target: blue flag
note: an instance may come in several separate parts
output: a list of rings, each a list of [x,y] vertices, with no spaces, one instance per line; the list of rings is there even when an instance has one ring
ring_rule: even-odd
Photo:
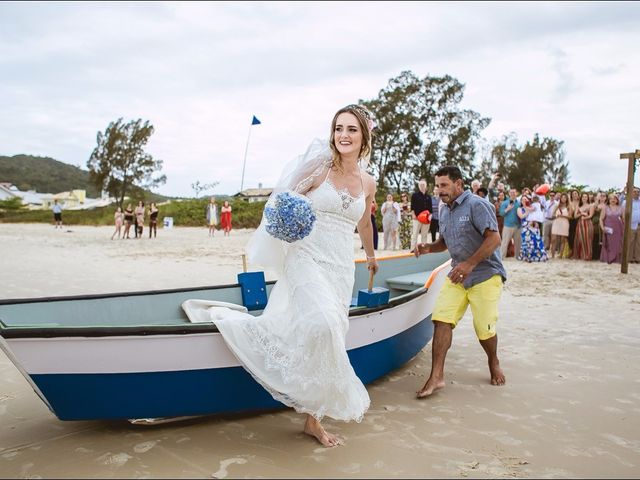
[[[261,124],[260,119],[259,121],[255,115],[254,114],[251,125],[257,125]]]

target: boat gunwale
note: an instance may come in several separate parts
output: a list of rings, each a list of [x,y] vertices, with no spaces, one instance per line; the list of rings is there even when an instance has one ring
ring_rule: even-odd
[[[125,292],[117,292],[48,297],[33,297],[9,299],[0,299],[0,306],[27,303],[53,302],[60,301],[88,300],[121,297],[165,294],[204,290],[215,290],[242,287],[238,282],[233,284],[214,285],[195,287],[186,287],[167,289]],[[384,262],[397,259],[413,257],[414,253],[409,252],[399,254],[382,256],[376,259],[378,263]],[[434,269],[425,285],[427,288],[434,277],[434,273],[445,266],[450,261],[446,261]],[[366,259],[356,259],[353,263],[358,264],[366,263]],[[265,285],[274,285],[278,280],[265,281]]]
[[[220,333],[214,323],[189,323],[169,325],[107,326],[49,326],[45,327],[29,326],[7,326],[0,318],[0,337],[7,339],[32,338],[81,337],[110,337],[133,336],[170,335],[186,335]],[[386,304],[373,307],[364,307],[350,308],[348,317],[359,317],[391,309],[400,306],[426,294],[429,290],[422,285],[414,290],[393,298]],[[80,297],[57,297],[58,299],[67,300],[106,298],[121,295],[106,294],[102,295],[91,295]],[[172,293],[201,289],[187,289],[155,291],[150,293]],[[134,292],[137,296],[143,293]],[[222,288],[227,286],[215,287]]]
[[[94,300],[121,297],[142,296],[166,294],[205,290],[214,290],[234,288],[240,288],[240,283],[235,284],[213,285],[209,286],[191,287],[142,291],[122,292],[116,292],[93,294],[72,295],[66,296],[41,297],[10,299],[0,299],[0,306],[5,305],[64,301],[87,300]],[[276,283],[276,279],[264,283],[267,285],[272,285]]]

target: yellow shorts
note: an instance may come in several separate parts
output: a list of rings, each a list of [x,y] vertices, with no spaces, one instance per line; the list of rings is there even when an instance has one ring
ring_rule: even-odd
[[[455,327],[466,311],[469,304],[473,315],[474,329],[479,340],[486,340],[496,335],[496,324],[498,317],[498,303],[502,292],[503,284],[501,275],[495,275],[485,281],[466,289],[461,284],[453,284],[447,277],[436,301],[431,320],[450,324]]]

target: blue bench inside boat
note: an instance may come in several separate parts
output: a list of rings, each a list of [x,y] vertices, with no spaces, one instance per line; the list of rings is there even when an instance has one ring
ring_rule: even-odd
[[[433,270],[428,270],[426,271],[418,272],[389,278],[385,279],[390,289],[412,291],[419,287],[423,287]]]

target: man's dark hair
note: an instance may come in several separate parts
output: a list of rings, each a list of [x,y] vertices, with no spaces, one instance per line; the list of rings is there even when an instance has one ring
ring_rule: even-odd
[[[452,181],[461,180],[463,179],[462,174],[459,168],[455,166],[444,166],[439,169],[435,174],[435,176],[448,176]]]

